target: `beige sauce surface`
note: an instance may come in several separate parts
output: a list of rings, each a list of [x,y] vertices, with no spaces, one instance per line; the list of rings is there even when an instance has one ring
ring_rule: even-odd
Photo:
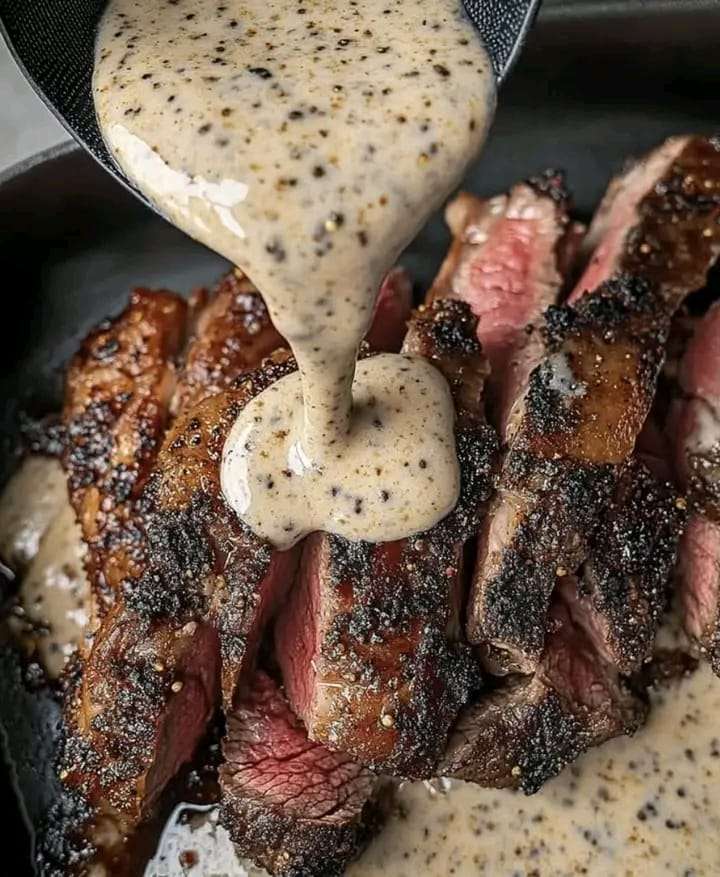
[[[59,461],[33,455],[26,459],[8,484],[0,499],[0,539],[4,556],[12,560],[12,569],[21,579],[18,598],[7,623],[27,655],[41,664],[50,678],[58,678],[68,658],[82,642],[87,632],[89,589],[83,566],[84,548],[79,527],[68,498],[65,476]]]
[[[67,486],[61,466],[56,461],[40,456],[31,456],[15,471],[2,492],[0,499],[0,558],[16,575],[25,570],[32,559],[37,553],[41,539],[50,522],[67,500]]]
[[[288,547],[313,530],[330,530],[351,539],[394,541],[418,530],[417,509],[438,521],[454,507],[460,487],[453,430],[454,409],[448,386],[438,370],[424,360],[380,354],[358,363],[353,390],[354,413],[343,449],[327,457],[320,472],[304,457],[301,444],[297,442],[302,414],[302,388],[298,373],[285,377],[253,400],[237,421],[226,444],[221,469],[228,502],[255,532],[260,532],[280,548]],[[389,453],[384,436],[393,436],[393,449]],[[333,501],[327,509],[326,496],[328,491]],[[288,420],[288,412],[294,413],[295,421]],[[428,424],[435,424],[434,432],[428,431]]]
[[[293,347],[302,380],[302,407],[298,406],[295,382],[289,381],[280,418],[257,423],[259,402],[244,411],[235,438],[252,427],[255,447],[269,445],[277,432],[287,432],[287,440],[272,460],[272,491],[249,489],[251,483],[236,484],[226,471],[223,485],[227,498],[249,497],[236,507],[260,535],[287,544],[283,523],[273,519],[297,496],[297,485],[281,474],[295,468],[289,454],[302,461],[314,507],[292,508],[297,536],[313,528],[332,530],[347,519],[347,503],[383,496],[383,475],[366,469],[367,444],[356,440],[352,386],[359,344],[369,325],[381,279],[432,212],[449,195],[482,145],[494,104],[494,83],[490,62],[459,0],[302,0],[251,0],[219,4],[214,0],[150,3],[140,0],[111,0],[99,33],[94,83],[96,109],[104,137],[121,167],[170,220],[242,268],[263,292],[275,324]],[[447,409],[431,405],[424,423],[403,414],[371,437],[389,458],[410,434],[434,446],[435,486],[456,484],[456,460],[442,447],[447,431]],[[449,502],[409,504],[402,536],[430,528],[457,499],[457,490]],[[377,395],[400,384],[408,361],[396,358],[368,383],[355,385],[360,395]],[[378,540],[387,530],[370,526],[375,518],[397,527],[397,509],[381,505],[358,526],[359,535]],[[427,479],[417,466],[400,473],[405,495],[427,494]],[[333,492],[335,473],[331,462],[342,457],[346,476],[342,492]],[[427,369],[411,362],[411,378],[425,379]]]
[[[453,780],[447,791],[430,791],[423,783],[405,785],[397,795],[398,807],[383,831],[348,872],[348,877],[477,877],[573,877],[578,874],[593,877],[711,877],[720,873],[720,810],[717,805],[717,789],[720,782],[720,682],[705,666],[692,676],[652,695],[653,707],[647,726],[633,738],[616,739],[586,754],[531,798],[511,791],[486,790]],[[231,842],[215,817],[196,812],[183,823],[172,822],[145,877],[240,877],[265,873],[233,862]]]

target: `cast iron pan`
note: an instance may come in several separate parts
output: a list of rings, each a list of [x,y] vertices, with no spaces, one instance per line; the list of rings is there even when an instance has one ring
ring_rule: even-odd
[[[619,169],[626,157],[644,151],[669,134],[687,131],[713,132],[720,121],[720,86],[715,55],[720,39],[718,3],[688,2],[658,5],[659,11],[646,16],[647,4],[590,3],[597,16],[585,17],[562,3],[552,5],[553,14],[540,22],[522,59],[504,91],[497,121],[483,159],[470,173],[466,186],[479,193],[494,193],[546,166],[566,167],[579,214],[587,217],[611,174]],[[158,218],[77,148],[61,146],[0,175],[0,227],[5,331],[0,351],[0,398],[4,399],[0,420],[0,479],[5,479],[15,463],[18,411],[44,412],[58,406],[63,366],[88,328],[102,317],[120,310],[132,284],[163,285],[185,293],[201,282],[211,282],[224,268],[222,261]],[[7,753],[29,826],[38,825],[58,794],[50,767],[58,717],[57,705],[45,690],[29,687],[13,654],[0,655],[0,724],[4,728]],[[430,281],[448,242],[442,222],[438,216],[430,222],[404,258],[422,289]],[[29,859],[27,844],[11,826],[18,813],[0,779],[0,799],[3,803],[3,857],[15,851]],[[23,877],[30,867],[10,865],[11,857],[0,864],[0,873]]]

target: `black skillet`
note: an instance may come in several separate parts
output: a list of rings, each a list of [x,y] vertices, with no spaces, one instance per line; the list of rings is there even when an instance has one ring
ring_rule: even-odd
[[[720,128],[720,79],[715,56],[720,40],[720,11],[717,0],[655,0],[651,3],[622,0],[548,0],[521,61],[504,89],[499,114],[484,157],[468,176],[467,187],[484,194],[499,191],[514,181],[548,165],[566,167],[580,214],[588,215],[609,177],[629,155],[641,153],[668,134],[691,130],[710,131]],[[221,261],[152,214],[80,150],[68,146],[55,149],[0,175],[0,241],[6,329],[0,351],[1,436],[0,478],[4,479],[16,461],[13,454],[18,410],[49,410],[58,404],[62,367],[87,329],[104,315],[119,310],[132,284],[166,285],[185,293],[200,282],[212,280],[224,267]],[[29,824],[38,825],[58,794],[48,766],[56,735],[57,709],[45,690],[29,689],[11,653],[0,655],[0,721]],[[404,258],[422,288],[429,282],[448,242],[441,218],[433,219]],[[17,811],[0,777],[3,828],[0,873],[21,877],[30,870],[13,862],[13,852],[27,855],[27,844],[11,826]]]
[[[42,99],[68,130],[108,171],[142,198],[112,159],[102,139],[95,116],[91,85],[96,29],[107,0],[0,0],[0,29],[21,68]],[[466,12],[481,34],[491,59],[498,82],[502,82],[517,57],[537,13],[541,0],[463,0]],[[160,4],[161,0],[147,0]]]

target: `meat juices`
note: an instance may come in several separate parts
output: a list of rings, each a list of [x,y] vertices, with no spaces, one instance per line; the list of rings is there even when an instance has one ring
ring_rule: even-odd
[[[127,174],[171,221],[242,267],[263,292],[275,325],[292,346],[301,373],[275,385],[272,396],[258,397],[243,411],[226,449],[222,486],[228,501],[257,534],[286,547],[314,528],[377,542],[427,530],[451,510],[458,498],[459,478],[451,431],[452,407],[447,387],[422,360],[394,356],[354,368],[359,344],[369,325],[381,279],[430,214],[453,189],[483,142],[494,102],[494,82],[489,60],[458,0],[425,4],[407,0],[372,0],[361,5],[315,3],[308,8],[283,0],[256,0],[232,11],[207,0],[161,5],[112,0],[100,28],[94,83],[96,107],[106,142]],[[401,392],[403,384],[423,393],[423,429]],[[370,410],[374,400],[388,409],[378,428]],[[417,460],[408,452],[423,434],[427,446]],[[264,416],[269,401],[275,400],[275,416]],[[260,454],[273,448],[269,466]],[[291,522],[277,513],[292,508]],[[377,455],[385,456],[386,466],[375,466]],[[333,466],[342,460],[342,481]]]

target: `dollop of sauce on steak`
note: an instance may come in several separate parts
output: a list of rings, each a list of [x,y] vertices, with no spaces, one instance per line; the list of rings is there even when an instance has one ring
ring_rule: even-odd
[[[247,2],[110,0],[99,31],[94,79],[95,104],[102,132],[118,164],[145,195],[176,225],[241,267],[262,291],[275,324],[292,347],[299,369],[253,400],[241,413],[223,454],[222,483],[226,500],[256,533],[285,548],[316,528],[367,541],[386,541],[426,530],[452,510],[458,496],[459,478],[452,431],[453,410],[446,382],[416,358],[392,356],[357,365],[359,344],[369,326],[382,277],[435,208],[448,196],[483,143],[495,101],[495,86],[489,59],[459,0],[369,0],[331,3],[326,0],[251,0]]]

